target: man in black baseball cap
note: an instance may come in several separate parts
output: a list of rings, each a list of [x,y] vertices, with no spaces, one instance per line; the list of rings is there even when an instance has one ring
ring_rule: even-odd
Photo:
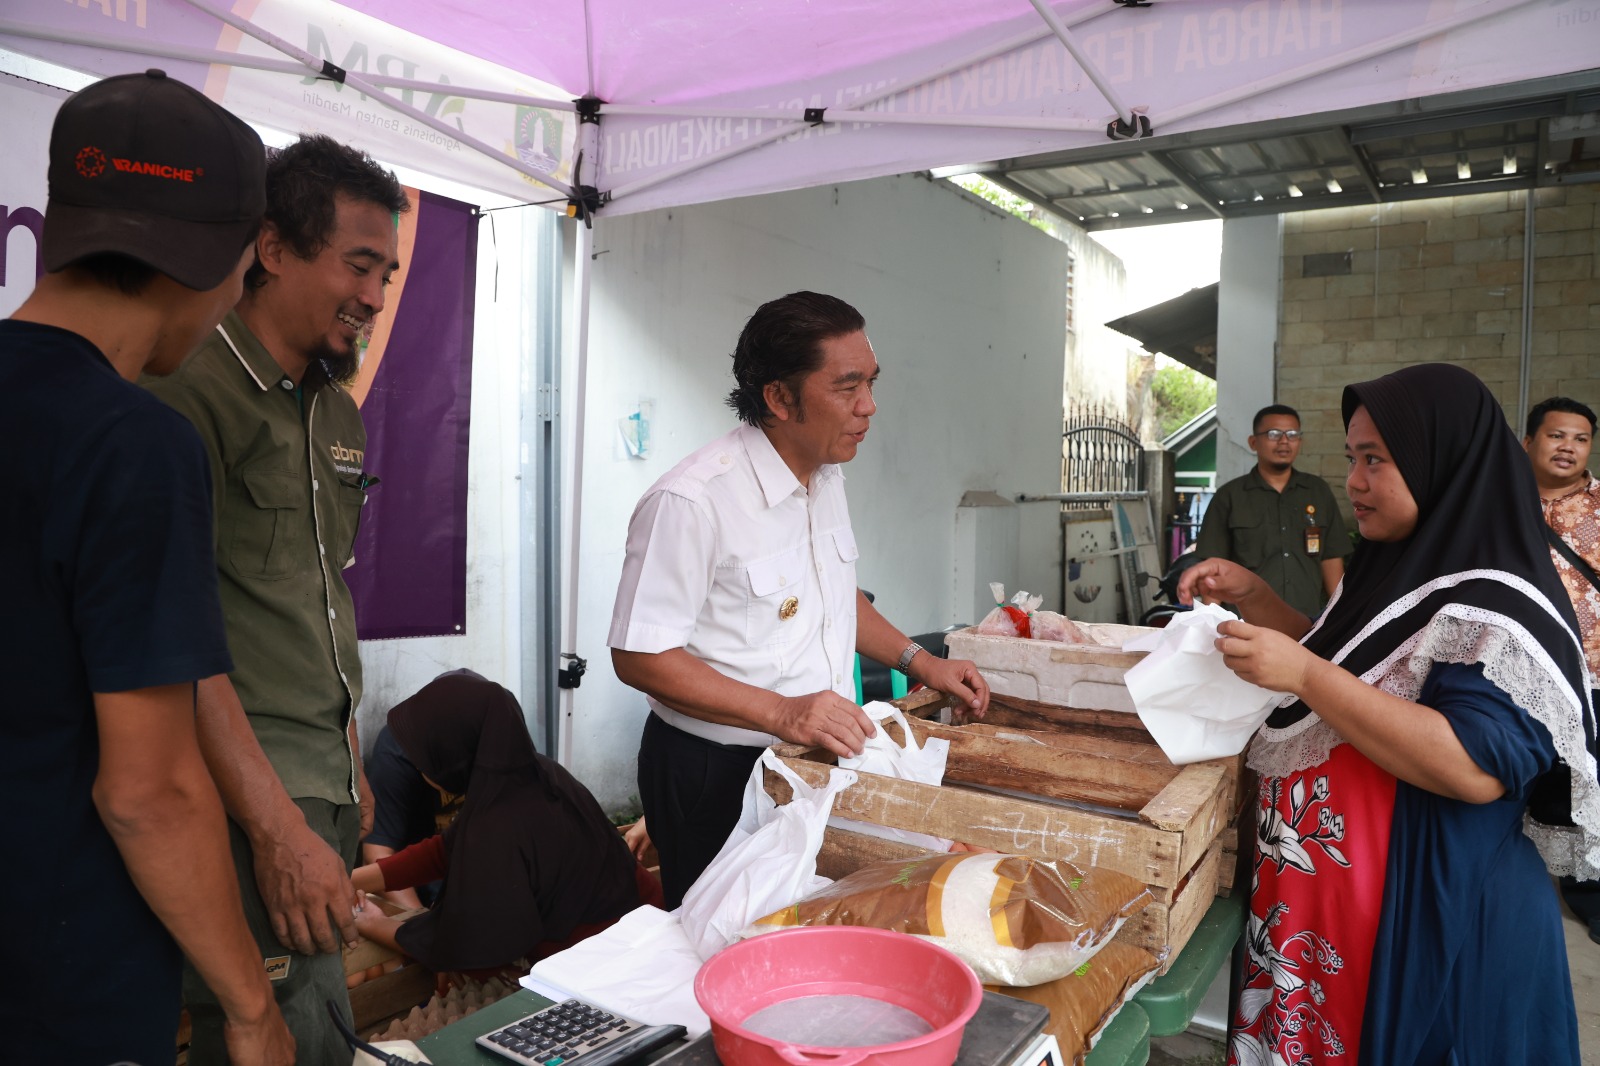
[[[0,912],[12,918],[0,946],[0,970],[15,975],[0,1006],[8,1062],[172,1062],[179,1012],[182,951],[204,973],[229,1011],[229,1051],[235,1063],[289,1064],[295,1053],[242,913],[221,803],[196,736],[195,682],[231,669],[217,589],[206,451],[192,425],[132,382],[142,372],[174,369],[239,298],[264,205],[262,145],[250,128],[194,90],[155,71],[99,81],[63,103],[52,133],[43,258],[49,271],[0,332],[0,440],[13,458],[0,497],[0,578],[10,619],[0,651],[7,698],[0,707],[0,776],[35,812],[10,828],[8,876],[0,879]]]

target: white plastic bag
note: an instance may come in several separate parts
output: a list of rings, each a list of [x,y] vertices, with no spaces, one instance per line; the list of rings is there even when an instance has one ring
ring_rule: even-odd
[[[1140,718],[1169,760],[1179,765],[1238,754],[1284,696],[1243,680],[1228,669],[1215,645],[1218,624],[1237,617],[1220,606],[1197,603],[1192,611],[1175,614],[1166,627],[1122,644],[1125,651],[1149,651],[1148,655],[1125,674],[1125,683]]]
[[[817,790],[804,782],[769,749],[762,753],[745,788],[740,820],[713,861],[690,888],[677,912],[686,935],[704,960],[731,943],[740,930],[759,917],[789,905],[832,882],[816,875],[816,860],[835,795],[858,780],[853,770],[833,768],[826,787]],[[763,769],[770,769],[784,778],[793,790],[793,800],[780,808],[765,791]]]
[[[949,742],[941,738],[930,738],[919,748],[904,715],[890,703],[873,701],[862,709],[876,724],[892,720],[898,724],[906,740],[903,747],[893,740],[886,729],[880,727],[875,735],[867,739],[861,755],[840,759],[838,765],[846,769],[933,785],[941,785],[947,759]],[[952,841],[935,836],[834,816],[827,823],[835,827],[942,852],[949,850]]]

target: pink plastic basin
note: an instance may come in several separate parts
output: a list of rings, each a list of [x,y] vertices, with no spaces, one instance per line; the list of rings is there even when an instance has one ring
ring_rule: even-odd
[[[709,1018],[717,1057],[729,1066],[950,1066],[957,1056],[964,1027],[981,1005],[982,987],[971,969],[947,950],[912,936],[884,930],[850,927],[806,927],[775,932],[731,945],[708,961],[695,976],[694,995]],[[787,999],[825,995],[854,995],[880,1000],[915,1013],[934,1028],[929,1034],[896,1043],[853,1048],[788,1043],[744,1029],[741,1024],[757,1012]]]

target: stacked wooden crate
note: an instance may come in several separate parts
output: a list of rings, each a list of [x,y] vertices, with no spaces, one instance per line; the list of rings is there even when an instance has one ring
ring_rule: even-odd
[[[978,847],[1117,870],[1150,885],[1156,901],[1124,925],[1120,938],[1166,956],[1163,973],[1186,943],[1217,892],[1222,863],[1221,831],[1227,824],[1237,790],[1237,773],[1226,761],[1173,767],[1149,744],[988,724],[957,726],[913,719],[910,726],[920,741],[938,736],[951,744],[942,787],[864,774],[835,800],[834,812],[842,817],[939,836]],[[819,861],[819,873],[837,878],[871,861],[921,854],[920,848],[830,828]],[[825,784],[833,757],[821,750],[786,744],[777,752],[809,785]],[[780,804],[789,800],[788,784],[769,773],[767,790]],[[915,696],[908,698],[912,711],[933,709]]]
[[[415,1006],[428,1000],[435,987],[435,976],[420,964],[381,944],[362,938],[355,947],[344,950],[344,968],[350,985],[350,1003],[356,1031],[363,1036],[368,1036],[397,1016],[402,1016]],[[401,909],[379,896],[368,897],[390,916],[405,918],[419,912]]]

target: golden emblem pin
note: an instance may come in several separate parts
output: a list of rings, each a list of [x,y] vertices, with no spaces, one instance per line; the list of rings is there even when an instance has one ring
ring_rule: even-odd
[[[778,612],[781,620],[787,620],[793,617],[798,611],[798,599],[792,596],[785,599],[780,606]]]

